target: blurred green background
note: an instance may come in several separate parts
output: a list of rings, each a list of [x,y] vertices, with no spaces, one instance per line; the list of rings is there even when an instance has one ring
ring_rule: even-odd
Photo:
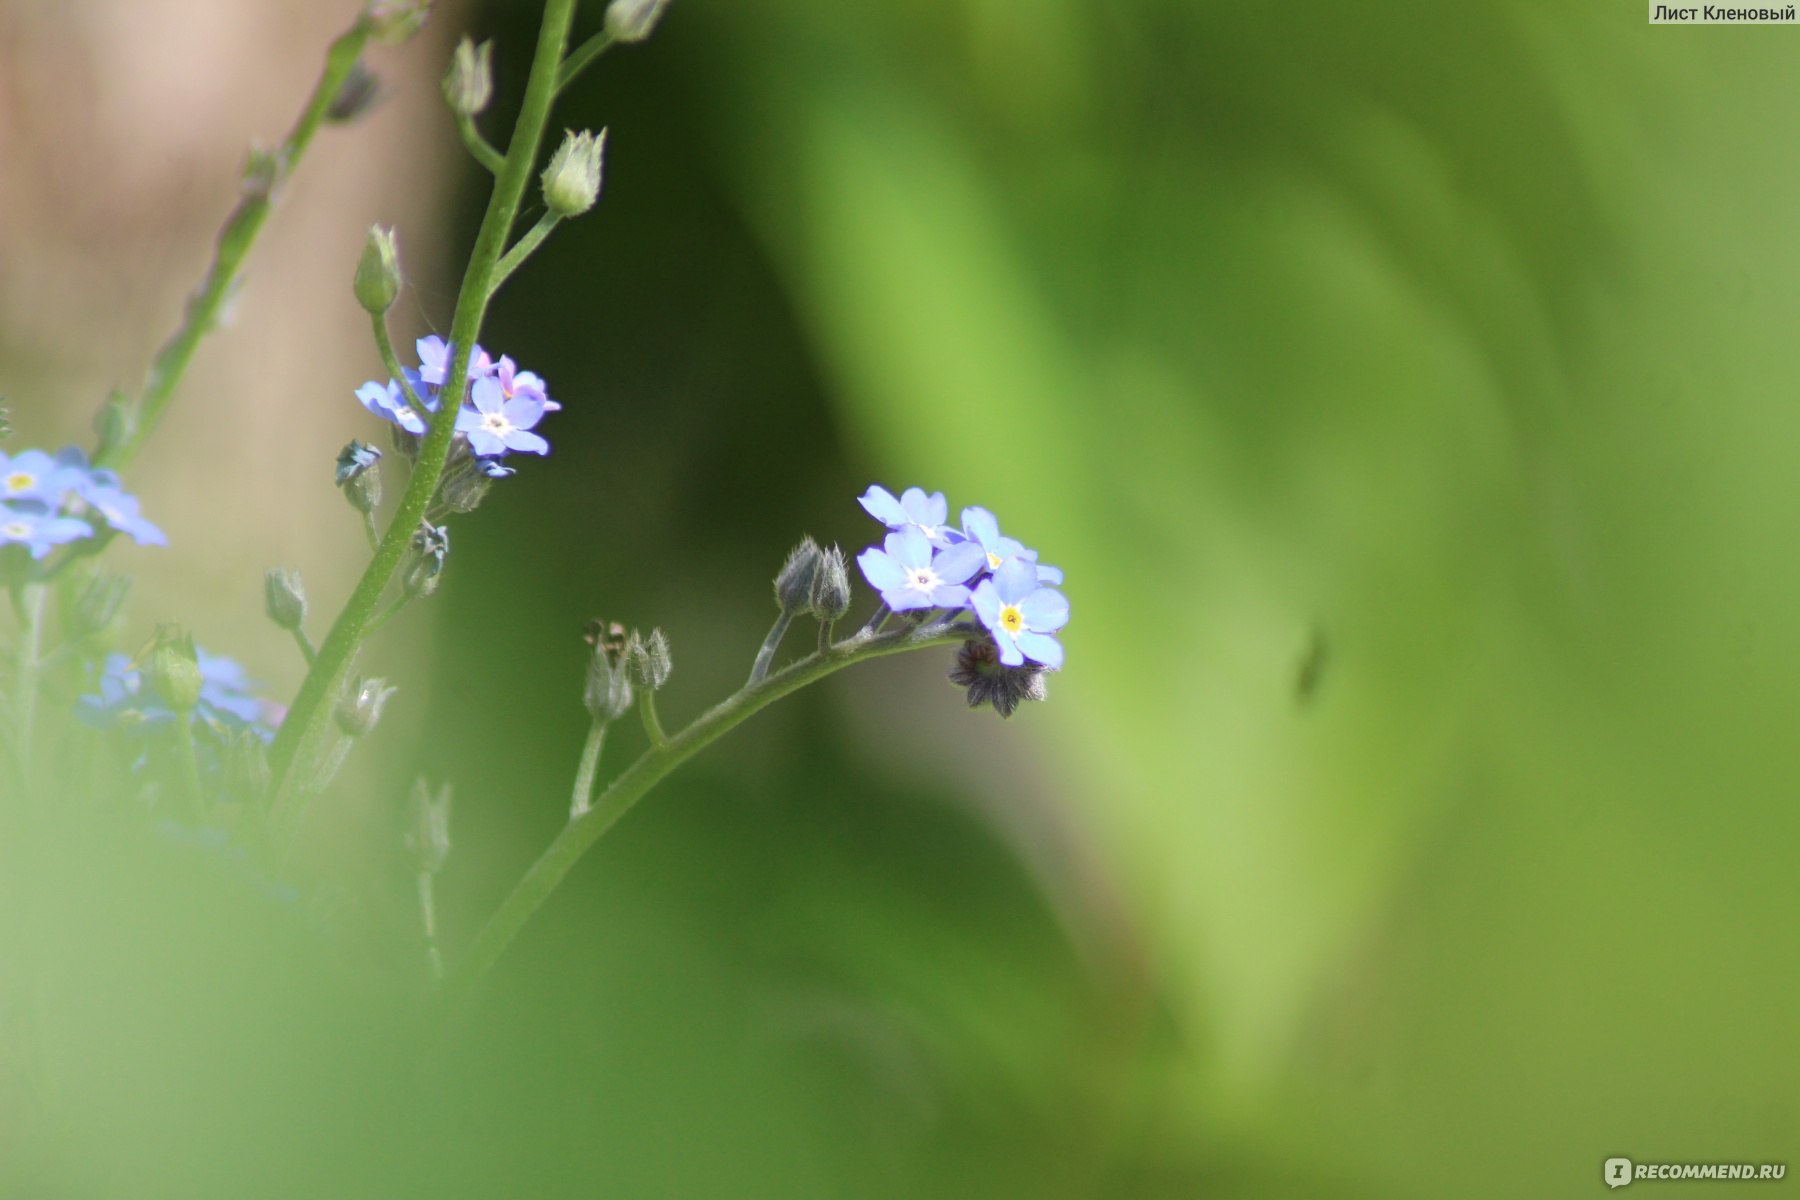
[[[1800,1145],[1800,878],[1796,509],[1800,125],[1792,28],[1650,28],[1633,5],[987,0],[678,0],[651,44],[609,57],[568,96],[561,122],[610,127],[605,197],[511,281],[483,340],[544,374],[567,409],[548,422],[554,446],[463,523],[429,636],[384,666],[431,680],[421,736],[352,774],[374,803],[344,842],[379,839],[415,760],[456,783],[455,849],[441,899],[452,953],[559,828],[583,727],[581,622],[594,615],[670,632],[677,666],[662,715],[679,724],[737,685],[773,612],[766,581],[802,533],[860,548],[874,533],[853,500],[872,480],[984,505],[1069,574],[1068,668],[1014,721],[964,711],[935,654],[869,664],[766,712],[657,791],[595,851],[517,945],[473,1030],[422,1076],[406,1067],[407,1001],[246,912],[236,975],[262,981],[244,1042],[294,1031],[268,1063],[224,1040],[149,1121],[167,1136],[80,1142],[96,1183],[65,1194],[312,1194],[666,1197],[1496,1197],[1601,1195],[1601,1160],[1792,1162]],[[522,77],[538,6],[495,2],[467,22],[497,42],[503,120]],[[343,886],[403,931],[407,881],[366,848]],[[175,988],[167,1023],[208,1029],[246,1000],[188,995],[160,960],[132,967]],[[442,265],[447,279],[486,198],[470,172]],[[449,284],[416,295],[421,322],[448,320]],[[96,1066],[72,1094],[109,1095],[122,1076]],[[221,1121],[238,1152],[181,1136]],[[634,729],[608,748],[614,770],[641,744]],[[109,1054],[147,1056],[128,1025]]]

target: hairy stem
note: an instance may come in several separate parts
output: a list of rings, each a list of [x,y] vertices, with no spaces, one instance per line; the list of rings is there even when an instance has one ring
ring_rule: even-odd
[[[458,113],[455,117],[456,126],[465,146],[480,165],[487,169],[490,174],[498,175],[505,165],[505,158],[486,140],[477,127],[471,115]]]
[[[330,44],[324,68],[307,103],[289,134],[273,153],[277,184],[251,191],[242,198],[220,232],[213,261],[198,291],[190,299],[182,326],[159,351],[151,365],[129,430],[116,440],[101,445],[96,451],[95,465],[119,470],[127,465],[158,425],[202,338],[215,327],[244,260],[271,210],[273,188],[293,172],[357,61],[370,35],[365,23],[361,20]]]
[[[499,172],[460,287],[449,339],[451,350],[447,380],[457,380],[457,386],[449,387],[420,449],[411,477],[384,537],[324,642],[283,723],[272,752],[271,826],[283,841],[299,821],[301,793],[327,732],[330,701],[348,670],[380,602],[436,492],[449,452],[473,348],[486,313],[494,271],[513,225],[540,148],[576,0],[547,0],[528,82],[503,167]]]
[[[562,65],[556,81],[556,90],[559,92],[568,86],[603,53],[613,45],[615,38],[604,28],[585,41],[575,50],[570,53]]]
[[[499,290],[507,279],[544,240],[561,219],[555,212],[547,211],[534,225],[500,260],[490,284],[490,296]]]
[[[660,749],[667,744],[668,738],[662,726],[656,706],[655,689],[646,685],[638,690],[638,705],[645,730],[652,746]]]
[[[445,1015],[452,1022],[465,1015],[484,976],[535,912],[542,907],[581,857],[660,780],[708,745],[774,701],[856,662],[964,640],[972,631],[967,625],[940,624],[879,635],[858,634],[833,646],[830,654],[813,653],[756,684],[744,687],[661,744],[650,747],[609,785],[588,811],[572,819],[501,904],[449,975],[444,993]]]
[[[792,620],[792,614],[783,611],[773,624],[755,659],[746,687],[753,687],[767,676],[774,656]]]
[[[574,820],[586,814],[591,807],[595,778],[604,743],[608,722],[605,717],[597,717],[592,722],[583,747],[571,795],[570,819]]]

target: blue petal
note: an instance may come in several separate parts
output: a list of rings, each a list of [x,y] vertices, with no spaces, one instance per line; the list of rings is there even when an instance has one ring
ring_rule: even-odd
[[[964,509],[961,515],[963,529],[967,536],[978,542],[985,548],[997,548],[1001,540],[997,520],[992,513],[983,508],[972,506]]]
[[[950,609],[961,609],[967,607],[970,601],[971,594],[968,588],[959,584],[943,584],[932,591],[930,598],[932,603],[937,606]]]
[[[1064,581],[1064,574],[1062,568],[1038,564],[1036,568],[1039,583],[1058,586],[1062,585]]]
[[[955,584],[963,583],[979,572],[987,563],[987,556],[982,546],[975,542],[964,542],[945,549],[938,554],[932,564],[933,568],[946,583]]]
[[[885,594],[890,590],[902,587],[907,576],[901,564],[885,551],[871,547],[858,556],[857,561],[864,576],[871,586]]]
[[[515,429],[506,435],[504,440],[507,449],[544,455],[549,452],[549,443],[541,436],[525,430]]]
[[[1069,619],[1069,605],[1067,599],[1059,591],[1041,587],[1027,594],[1018,604],[1027,628],[1034,631],[1044,633],[1052,632],[1063,627]]]
[[[936,606],[933,597],[908,587],[904,587],[884,592],[883,597],[893,611],[901,611],[932,608]]]
[[[1003,563],[993,576],[1000,597],[1008,604],[1016,604],[1025,596],[1038,587],[1037,569],[1032,563],[1019,559],[1013,559]]]
[[[864,495],[859,499],[859,503],[877,520],[891,528],[906,524],[907,519],[899,501],[887,490],[877,485],[872,485]]]
[[[890,534],[885,540],[885,549],[905,567],[920,568],[932,565],[932,550],[929,542],[923,533],[915,527],[908,527]]]
[[[1019,634],[1017,638],[1018,644],[1025,655],[1051,669],[1058,669],[1062,666],[1064,659],[1063,649],[1056,639],[1045,633],[1027,631]],[[1002,661],[1006,660],[1003,652]]]
[[[975,588],[971,594],[971,605],[984,625],[992,631],[997,629],[1002,602],[992,581],[984,579]]]
[[[1024,661],[1024,656],[1013,636],[1003,629],[991,630],[999,653],[1000,661],[1006,666],[1022,666]]]

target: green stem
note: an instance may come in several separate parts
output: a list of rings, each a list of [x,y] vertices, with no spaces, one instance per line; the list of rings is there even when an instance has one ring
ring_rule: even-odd
[[[656,705],[656,693],[654,688],[647,685],[640,687],[638,694],[640,715],[647,735],[653,748],[662,748],[667,744],[668,738],[660,721]]]
[[[372,552],[378,552],[380,548],[380,536],[375,523],[373,512],[365,511],[361,513],[364,532]]]
[[[603,748],[608,722],[605,717],[597,717],[591,723],[581,755],[571,795],[570,819],[575,820],[590,811],[597,767]]]
[[[490,296],[499,290],[506,280],[543,241],[561,219],[555,212],[547,211],[534,225],[503,257],[497,267],[490,288]]]
[[[756,684],[744,687],[658,746],[652,746],[615,779],[586,812],[570,821],[490,918],[448,979],[444,995],[446,1016],[454,1020],[465,1014],[481,981],[532,915],[547,901],[580,858],[657,783],[692,756],[772,702],[852,664],[866,660],[965,640],[971,633],[969,626],[940,624],[879,635],[858,634],[833,646],[829,655],[813,653]]]
[[[767,676],[774,656],[792,620],[792,614],[783,611],[778,617],[771,628],[755,659],[746,687],[753,687]]]
[[[317,652],[310,639],[302,628],[295,627],[292,632],[297,644],[309,666],[315,661]]]
[[[219,312],[228,297],[241,266],[272,208],[272,186],[253,190],[242,198],[220,232],[212,263],[198,291],[190,298],[183,324],[157,354],[149,370],[130,430],[116,441],[98,446],[94,465],[120,470],[128,464],[159,423],[202,338],[217,325]],[[293,172],[363,50],[370,33],[362,20],[331,43],[324,68],[307,103],[288,136],[272,153],[279,182]]]
[[[555,85],[558,92],[563,90],[602,54],[614,44],[614,37],[603,28],[580,45],[575,51],[571,52],[561,66]]]
[[[477,127],[472,116],[467,114],[456,114],[455,120],[458,131],[466,147],[474,158],[492,174],[498,175],[505,165],[505,158],[486,140]]]
[[[361,643],[386,588],[399,567],[437,489],[452,442],[458,401],[446,398],[423,441],[405,492],[376,552],[326,638],[283,723],[272,753],[271,825],[281,837],[291,831],[300,816],[300,794],[328,729],[330,704]],[[452,351],[447,378],[466,382],[471,354],[486,313],[493,274],[515,219],[542,142],[576,0],[547,0],[531,71],[504,165],[497,178],[460,287],[449,339]]]

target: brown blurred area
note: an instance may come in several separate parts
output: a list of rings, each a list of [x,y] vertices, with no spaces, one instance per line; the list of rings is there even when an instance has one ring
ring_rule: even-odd
[[[0,6],[0,385],[16,430],[7,449],[92,444],[91,417],[110,387],[136,392],[156,347],[173,332],[211,257],[213,237],[234,203],[249,147],[279,143],[313,87],[329,41],[356,19],[360,0],[156,0],[8,0]],[[348,437],[370,434],[354,417],[352,389],[381,370],[349,280],[369,223],[397,226],[411,288],[393,314],[396,339],[410,338],[449,305],[436,247],[444,229],[456,137],[436,92],[462,6],[439,2],[424,33],[402,47],[372,47],[366,63],[383,82],[378,103],[357,122],[320,130],[251,253],[226,325],[203,342],[162,427],[130,469],[126,483],[171,538],[168,549],[115,548],[117,568],[138,578],[131,619],[144,624],[179,618],[209,646],[239,658],[283,693],[298,679],[298,656],[261,621],[261,570],[277,564],[303,567],[317,612],[333,612],[363,563],[363,544],[353,515],[328,483],[332,457]]]

